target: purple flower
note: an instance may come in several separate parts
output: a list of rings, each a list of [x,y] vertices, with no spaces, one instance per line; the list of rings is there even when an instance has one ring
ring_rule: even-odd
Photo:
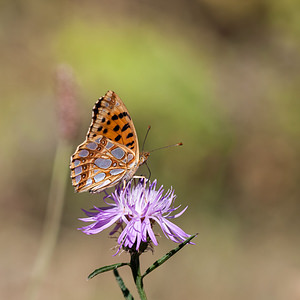
[[[83,232],[89,235],[98,233],[115,224],[114,228],[110,234],[116,233],[119,229],[123,229],[118,238],[119,248],[117,254],[122,247],[128,249],[139,250],[141,243],[145,243],[148,245],[151,240],[154,245],[158,245],[152,226],[156,223],[160,226],[165,236],[175,242],[180,243],[187,239],[190,235],[186,233],[180,228],[171,222],[170,220],[178,217],[183,214],[187,207],[180,212],[172,216],[170,215],[181,206],[174,208],[173,203],[176,197],[172,188],[163,195],[164,191],[163,186],[156,190],[157,181],[146,183],[142,178],[135,187],[130,180],[124,188],[121,186],[117,187],[111,195],[107,195],[104,199],[110,199],[114,202],[108,203],[108,207],[95,207],[90,211],[84,211],[88,217],[79,219],[85,222],[92,222],[90,225],[80,228]]]

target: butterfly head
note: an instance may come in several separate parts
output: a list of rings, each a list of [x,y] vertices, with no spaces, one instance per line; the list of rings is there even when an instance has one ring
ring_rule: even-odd
[[[143,151],[140,156],[139,161],[139,166],[145,163],[147,160],[150,154],[149,152],[145,152]]]

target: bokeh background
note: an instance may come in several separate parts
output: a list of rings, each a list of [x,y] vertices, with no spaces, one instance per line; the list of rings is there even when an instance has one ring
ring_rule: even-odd
[[[299,234],[300,124],[300,3],[295,0],[283,1],[251,0],[247,1],[193,0],[64,1],[1,1],[0,24],[1,153],[1,194],[0,299],[32,299],[26,292],[32,283],[31,276],[41,244],[55,156],[61,136],[61,116],[67,115],[59,103],[61,83],[60,70],[67,67],[70,77],[68,89],[75,106],[69,108],[73,117],[68,125],[75,130],[68,138],[68,154],[58,173],[68,174],[69,156],[84,139],[90,122],[92,106],[110,88],[123,99],[134,120],[141,141],[149,124],[153,126],[146,144],[146,150],[182,141],[183,147],[163,150],[153,153],[149,160],[152,176],[167,188],[174,186],[177,196],[177,203],[190,208],[175,222],[189,233],[199,232],[195,246],[188,246],[145,280],[145,286],[149,299],[300,299],[300,238]],[[107,236],[108,231],[98,236],[86,236],[75,229],[83,224],[76,218],[84,216],[80,209],[103,204],[100,195],[75,194],[68,178],[57,243],[49,265],[39,283],[36,299],[122,299],[121,294],[112,273],[106,273],[86,282],[86,276],[97,267],[128,260],[127,253],[113,258],[115,241]],[[154,253],[148,252],[142,258],[143,270],[176,245],[162,237]],[[137,296],[129,270],[121,268],[120,273],[133,294]],[[147,173],[142,167],[138,173]]]

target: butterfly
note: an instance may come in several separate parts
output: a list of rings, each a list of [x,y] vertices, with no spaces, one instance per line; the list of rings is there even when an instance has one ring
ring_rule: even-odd
[[[88,191],[92,193],[100,192],[119,183],[128,181],[133,177],[139,166],[146,162],[150,152],[145,152],[139,153],[139,148],[137,134],[132,120],[127,109],[121,99],[112,91],[108,91],[104,96],[98,99],[93,108],[92,115],[92,121],[88,131],[84,142],[78,146],[75,152],[71,157],[71,161],[70,165],[72,182],[76,192],[83,192]]]

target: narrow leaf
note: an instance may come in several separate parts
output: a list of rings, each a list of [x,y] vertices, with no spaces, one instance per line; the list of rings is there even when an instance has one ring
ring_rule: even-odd
[[[169,252],[161,258],[153,263],[145,272],[142,276],[143,279],[146,275],[147,275],[165,262],[180,250],[196,236],[198,234],[195,234],[193,235],[187,239],[182,243],[178,246]]]
[[[123,279],[121,278],[117,269],[114,269],[113,272],[119,286],[122,292],[125,299],[130,300],[134,300],[133,296],[131,295],[129,290],[128,289],[125,285]]]
[[[126,265],[129,265],[129,263],[116,263],[118,264],[108,265],[110,266],[105,266],[95,270],[90,274],[89,273],[88,279],[91,279],[97,275],[101,273],[102,273],[113,270]]]

